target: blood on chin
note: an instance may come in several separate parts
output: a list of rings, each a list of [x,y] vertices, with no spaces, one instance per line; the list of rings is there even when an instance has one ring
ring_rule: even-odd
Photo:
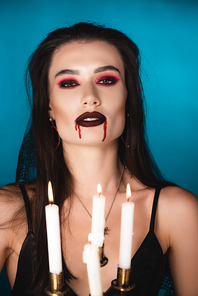
[[[105,138],[106,140],[107,128],[107,120],[104,120],[106,121],[102,124],[103,126],[103,137],[101,141],[104,142]],[[81,125],[80,125],[75,122],[75,129],[78,133],[79,139],[83,138],[82,137]]]

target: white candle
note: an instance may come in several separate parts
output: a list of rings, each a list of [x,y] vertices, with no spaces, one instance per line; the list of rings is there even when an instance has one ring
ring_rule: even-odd
[[[87,263],[87,271],[89,284],[90,294],[92,296],[101,296],[103,295],[101,278],[100,269],[100,263],[99,259],[98,246],[89,243],[84,246],[83,257],[83,261],[86,265]]]
[[[45,207],[46,223],[47,230],[48,250],[49,267],[49,271],[52,273],[58,274],[63,271],[62,270],[62,259],[61,248],[60,227],[59,212],[59,208],[57,205],[53,204],[53,195],[52,191],[51,182],[49,182],[48,185],[48,196],[50,203],[50,204]]]
[[[131,261],[132,245],[133,225],[134,208],[134,204],[133,202],[129,202],[129,198],[131,197],[131,193],[130,186],[131,185],[127,184],[127,202],[122,203],[121,224],[120,241],[119,262],[119,267],[125,269],[129,269],[131,266]]]
[[[91,239],[92,244],[102,247],[104,239],[104,232],[105,220],[104,216],[105,206],[105,196],[101,195],[102,190],[100,184],[98,184],[97,189],[98,195],[95,195],[93,198],[92,218],[92,227],[91,231],[92,235],[92,241]]]

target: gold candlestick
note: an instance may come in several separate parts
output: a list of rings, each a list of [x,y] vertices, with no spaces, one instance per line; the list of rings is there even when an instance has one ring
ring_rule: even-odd
[[[108,262],[108,258],[106,256],[105,258],[104,251],[104,243],[102,247],[99,247],[99,255],[100,265],[101,267],[105,266]]]
[[[130,282],[130,278],[131,268],[129,269],[123,269],[118,267],[117,275],[117,279],[113,280],[111,284],[113,288],[119,291],[120,291],[120,295],[124,295],[127,292],[132,290],[135,286],[134,282],[132,285]]]
[[[64,273],[62,272],[59,274],[49,273],[49,287],[45,289],[45,294],[49,296],[62,296],[66,295],[67,291],[68,291],[65,285],[64,284]]]

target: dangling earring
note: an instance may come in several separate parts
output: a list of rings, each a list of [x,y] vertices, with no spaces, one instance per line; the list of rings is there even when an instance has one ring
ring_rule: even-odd
[[[125,142],[123,138],[123,134],[121,137],[121,139],[125,145],[126,148],[129,148],[131,146]]]
[[[52,135],[53,137],[54,128],[55,130],[58,138],[58,142],[55,148],[55,151],[57,149],[60,144],[60,137],[57,129],[55,125],[55,120],[53,118],[49,117],[50,124],[51,128]]]
[[[121,136],[121,140],[122,140],[126,148],[129,148],[131,146],[127,143],[126,142],[124,139],[124,137],[126,134],[126,129]],[[127,113],[126,118],[126,126],[129,119],[129,113]]]

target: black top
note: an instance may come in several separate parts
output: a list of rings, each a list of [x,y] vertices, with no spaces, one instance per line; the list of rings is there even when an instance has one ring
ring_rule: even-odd
[[[149,231],[138,250],[134,255],[131,261],[132,270],[131,275],[131,282],[135,283],[135,288],[127,295],[139,296],[150,295],[157,296],[161,285],[166,263],[165,257],[158,240],[154,232],[155,218],[158,199],[160,191],[158,187],[155,192],[152,211]],[[24,296],[29,295],[25,292],[33,279],[36,263],[36,255],[34,234],[32,230],[32,223],[30,206],[29,201],[25,187],[23,185],[19,185],[24,199],[27,216],[28,226],[28,233],[24,241],[19,255],[17,273],[12,293],[11,296]],[[104,293],[108,296],[118,295],[117,294],[116,290],[111,287]],[[70,289],[67,295],[70,296],[75,296],[76,294]],[[42,293],[33,296],[40,296],[46,294]]]

